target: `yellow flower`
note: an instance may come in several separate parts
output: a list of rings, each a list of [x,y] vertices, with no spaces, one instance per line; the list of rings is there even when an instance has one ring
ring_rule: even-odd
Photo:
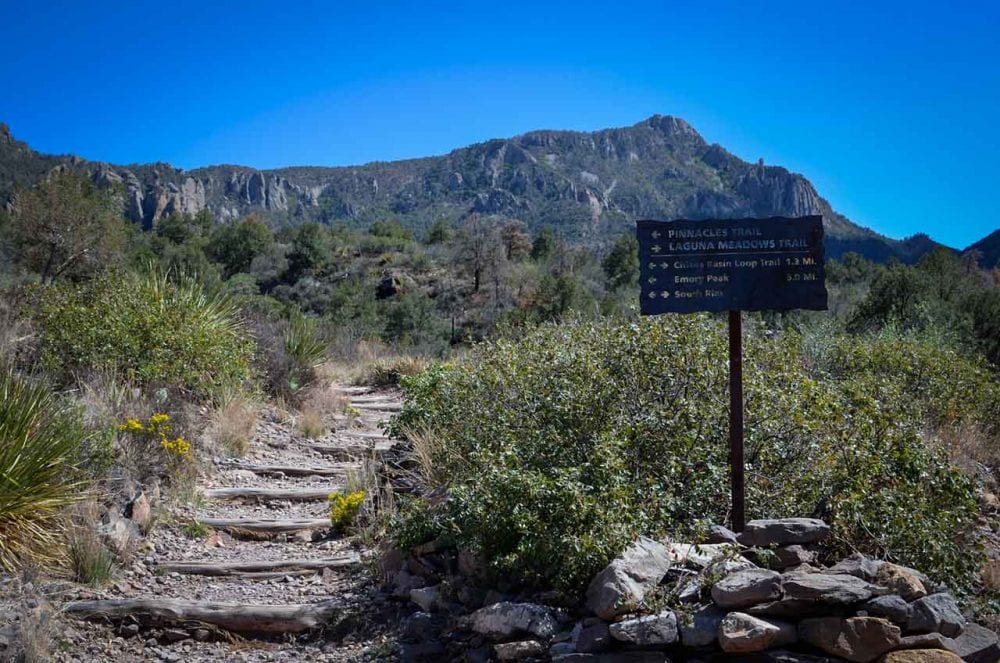
[[[170,454],[181,458],[185,458],[189,456],[191,451],[191,443],[180,437],[170,440],[165,437],[161,440],[161,446]]]
[[[360,490],[345,494],[339,491],[334,492],[329,496],[330,508],[330,517],[332,526],[336,529],[342,529],[353,522],[365,498],[365,492]]]
[[[129,418],[118,426],[118,430],[122,432],[135,433],[143,431],[143,426],[137,419]]]

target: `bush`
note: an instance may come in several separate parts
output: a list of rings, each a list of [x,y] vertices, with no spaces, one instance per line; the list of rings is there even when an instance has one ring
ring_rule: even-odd
[[[245,388],[250,381],[253,344],[246,333],[233,304],[223,296],[209,296],[194,282],[172,283],[165,276],[153,274],[139,275],[127,272],[114,274],[79,285],[55,285],[43,291],[37,318],[42,335],[41,356],[46,367],[69,383],[75,374],[99,370],[113,371],[123,378],[144,386],[178,389],[196,398],[212,398]]]
[[[672,316],[658,320],[624,324],[601,322],[541,326],[517,339],[486,343],[467,363],[433,367],[419,376],[404,379],[407,405],[393,424],[393,431],[422,430],[439,437],[435,461],[447,479],[448,498],[435,507],[407,508],[420,522],[400,524],[399,532],[428,532],[428,524],[490,560],[494,570],[533,584],[577,591],[637,534],[687,536],[700,522],[724,522],[729,514],[726,334],[722,325],[705,316]],[[829,520],[835,532],[829,553],[857,549],[922,568],[960,588],[968,585],[977,564],[973,484],[922,438],[925,411],[890,366],[905,367],[906,359],[888,355],[882,367],[838,376],[807,368],[799,337],[789,334],[772,339],[751,329],[746,339],[744,371],[748,517],[818,516]],[[943,367],[956,364],[950,355],[936,362]]]
[[[59,561],[62,528],[58,513],[65,507],[78,501],[82,496],[80,483],[74,479],[77,474],[73,464],[84,437],[82,426],[75,412],[60,403],[44,388],[30,383],[7,370],[0,370],[0,568],[11,570],[28,560],[46,563]]]
[[[358,490],[347,493],[337,491],[329,495],[331,527],[336,531],[342,532],[353,524],[365,498],[365,491]]]

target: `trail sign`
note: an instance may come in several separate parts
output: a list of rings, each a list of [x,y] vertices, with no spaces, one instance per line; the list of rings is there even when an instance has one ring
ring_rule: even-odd
[[[688,313],[697,311],[827,309],[827,297],[824,276],[822,219],[818,215],[803,218],[719,219],[700,221],[638,221],[641,299],[641,312],[646,315],[670,312]]]
[[[745,523],[744,479],[741,311],[808,309],[823,310],[827,308],[823,248],[823,227],[820,215],[795,218],[725,219],[661,221],[643,220],[637,222],[640,265],[640,310],[643,315],[705,311],[729,311],[730,456],[733,530],[741,531]]]

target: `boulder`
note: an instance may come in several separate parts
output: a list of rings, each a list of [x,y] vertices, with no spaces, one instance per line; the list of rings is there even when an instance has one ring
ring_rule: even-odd
[[[867,663],[896,648],[900,641],[901,633],[899,628],[885,619],[872,617],[852,617],[845,619],[837,617],[823,617],[803,620],[798,627],[798,636],[801,641],[816,647],[829,654],[857,663]]]
[[[110,511],[106,515],[105,522],[98,526],[98,532],[107,545],[113,549],[120,557],[125,558],[129,557],[136,547],[142,535],[135,523],[119,516],[114,512]]]
[[[594,619],[585,622],[581,625],[576,636],[576,651],[584,653],[594,653],[604,651],[610,646],[612,642],[608,625],[603,621]]]
[[[697,544],[668,542],[665,545],[675,566],[686,566],[698,570],[703,570],[713,565],[727,574],[746,568],[754,568],[754,564],[736,554],[737,548],[733,545],[728,543],[714,544]]]
[[[901,639],[897,649],[947,649],[950,651],[954,646],[954,640],[946,637],[938,633],[925,633],[923,634],[916,634],[904,635]]]
[[[149,500],[144,492],[140,492],[136,498],[126,507],[126,514],[139,529],[147,532],[152,521],[152,512]]]
[[[961,634],[950,643],[949,648],[967,663],[995,663],[1000,660],[1000,639],[996,633],[976,623],[968,623]]]
[[[842,659],[802,653],[779,649],[768,651],[758,655],[754,659],[754,663],[843,663]]]
[[[417,605],[425,612],[434,612],[440,603],[440,588],[436,584],[435,586],[411,589],[409,593],[410,600]]]
[[[853,553],[825,571],[826,573],[836,575],[850,575],[859,578],[868,582],[874,582],[879,569],[883,563],[878,560],[874,560],[860,553]]]
[[[939,632],[947,637],[954,638],[960,635],[965,625],[965,621],[953,596],[947,593],[939,593],[924,597],[912,603],[912,611],[906,629],[911,632]]]
[[[819,542],[829,535],[830,527],[821,520],[809,518],[788,518],[768,520],[753,520],[747,523],[738,537],[739,542],[749,547],[767,547],[772,545],[807,544]]]
[[[723,651],[729,654],[738,654],[758,652],[774,647],[790,644],[796,641],[796,627],[789,623],[766,620],[739,612],[731,612],[720,621],[718,633],[719,644]]]
[[[894,623],[904,626],[908,624],[912,610],[911,606],[900,596],[893,594],[873,598],[865,604],[862,609],[868,616],[882,617],[888,619]]]
[[[540,638],[549,638],[556,632],[558,624],[551,610],[544,606],[528,603],[501,602],[487,606],[471,614],[471,627],[474,632],[494,640],[506,639],[521,634],[530,634]]]
[[[675,643],[678,639],[678,621],[674,611],[666,610],[656,614],[623,620],[609,625],[609,631],[612,638],[619,641],[638,646],[654,646]]]
[[[737,535],[731,530],[721,525],[711,525],[706,538],[707,543],[712,544],[725,543],[734,544],[738,543]]]
[[[591,581],[586,593],[586,606],[600,617],[608,620],[635,610],[649,589],[655,587],[666,574],[672,564],[670,553],[664,545],[648,538],[641,537],[614,560]]]
[[[962,659],[953,653],[940,649],[911,649],[891,652],[883,658],[884,663],[962,663]]]
[[[670,663],[665,654],[657,651],[625,651],[602,654],[586,654],[580,653],[566,654],[552,657],[553,663]]]
[[[726,613],[713,606],[709,605],[701,608],[692,614],[690,620],[682,620],[680,626],[680,638],[683,646],[693,648],[713,646],[717,639],[719,626]]]
[[[782,578],[780,574],[774,571],[763,569],[749,569],[736,572],[724,578],[712,587],[711,592],[713,601],[722,608],[733,609],[742,608],[765,602],[772,601],[781,597],[782,587]]]
[[[829,616],[831,612],[831,606],[826,604],[811,600],[796,599],[785,597],[779,600],[752,606],[744,609],[746,613],[756,616],[770,618],[797,620],[809,617]]]
[[[820,573],[804,574],[784,574],[782,586],[786,598],[810,601],[833,605],[846,605],[866,601],[876,595],[885,592],[882,589],[854,576],[848,575],[833,575]]]
[[[518,661],[533,657],[537,657],[545,652],[545,648],[543,644],[536,640],[524,640],[493,645],[494,652],[498,661]]]
[[[927,596],[928,592],[919,578],[904,567],[889,563],[883,563],[876,574],[875,582],[887,588],[892,592],[902,597],[905,601],[910,602]]]

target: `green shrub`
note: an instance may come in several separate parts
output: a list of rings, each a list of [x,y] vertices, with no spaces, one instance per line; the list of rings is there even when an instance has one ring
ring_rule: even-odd
[[[729,514],[726,333],[722,325],[706,316],[672,316],[626,324],[604,322],[543,325],[516,339],[485,343],[467,363],[433,367],[417,377],[405,378],[406,406],[393,425],[394,431],[427,430],[442,440],[435,460],[447,478],[448,498],[433,508],[409,508],[420,523],[402,523],[399,532],[446,533],[491,561],[494,570],[529,583],[577,591],[637,534],[688,536],[699,522],[724,522]],[[977,563],[973,485],[922,437],[925,412],[895,374],[883,368],[838,376],[807,368],[800,338],[790,333],[773,339],[750,329],[745,342],[746,441],[748,517],[819,516],[828,520],[836,532],[829,553],[855,548],[922,568],[960,588],[968,583]],[[907,360],[886,347],[886,363],[904,366]],[[948,356],[939,365],[956,364]]]
[[[250,381],[253,344],[245,332],[234,305],[222,295],[210,296],[195,282],[173,283],[163,275],[122,272],[77,285],[58,284],[42,291],[37,319],[41,330],[41,355],[45,366],[68,382],[77,374],[94,370],[110,370],[142,386],[175,388],[198,398],[210,398],[242,388]]]
[[[62,530],[59,514],[63,508],[82,498],[81,484],[73,479],[77,474],[73,464],[84,437],[82,426],[74,410],[63,405],[43,387],[30,383],[7,370],[0,370],[0,568],[11,571],[27,560],[45,563],[58,562]]]

